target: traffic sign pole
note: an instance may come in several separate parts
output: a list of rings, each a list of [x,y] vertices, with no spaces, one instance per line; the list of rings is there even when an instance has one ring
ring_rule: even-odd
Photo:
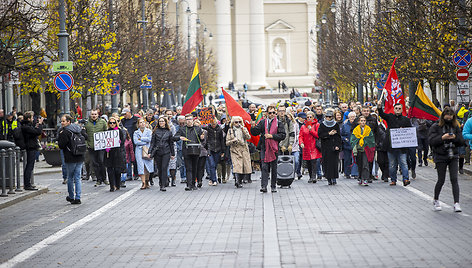
[[[58,48],[59,54],[59,61],[68,61],[68,39],[69,35],[66,30],[65,0],[59,0],[59,33],[57,34],[59,38],[59,44]],[[68,91],[66,91],[61,93],[61,114],[70,114],[70,96]],[[60,120],[57,121],[60,122]]]

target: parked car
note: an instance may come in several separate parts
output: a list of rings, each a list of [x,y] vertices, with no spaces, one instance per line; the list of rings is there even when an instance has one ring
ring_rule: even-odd
[[[312,102],[312,100],[308,97],[296,97],[291,99],[290,98],[290,102],[293,104],[294,103],[298,103],[300,105],[304,105],[306,101],[308,101]]]

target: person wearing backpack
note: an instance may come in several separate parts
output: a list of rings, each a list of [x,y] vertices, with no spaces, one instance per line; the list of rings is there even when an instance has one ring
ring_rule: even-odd
[[[25,144],[25,148],[27,152],[26,163],[24,174],[24,189],[32,191],[37,190],[31,183],[31,179],[34,167],[36,156],[40,147],[39,143],[38,136],[42,134],[42,128],[43,118],[40,116],[34,125],[34,111],[29,111],[24,114],[24,118],[21,124],[21,128],[22,134]]]
[[[61,117],[61,122],[62,128],[59,133],[58,138],[58,142],[59,148],[63,150],[64,156],[64,160],[67,172],[68,195],[65,199],[72,204],[81,204],[81,174],[84,157],[86,150],[86,144],[87,134],[85,129],[83,129],[78,125],[72,123],[72,117],[67,114]]]

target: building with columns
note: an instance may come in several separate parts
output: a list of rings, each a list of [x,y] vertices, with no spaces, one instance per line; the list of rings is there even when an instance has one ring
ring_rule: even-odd
[[[197,21],[212,33],[213,39],[205,39],[208,45],[214,53],[217,66],[218,86],[227,87],[229,82],[233,82],[236,88],[241,88],[246,83],[250,89],[258,89],[262,87],[267,87],[277,88],[279,81],[284,81],[288,87],[313,87],[316,74],[316,35],[315,27],[316,23],[316,0],[180,0],[168,2],[168,16],[169,22],[177,26],[181,42],[187,42],[190,35],[190,42],[191,54],[195,53],[196,38],[206,38],[198,34]]]

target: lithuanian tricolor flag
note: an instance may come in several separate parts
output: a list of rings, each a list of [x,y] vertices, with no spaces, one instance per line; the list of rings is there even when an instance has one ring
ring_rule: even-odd
[[[256,116],[256,121],[255,119],[256,124],[259,123],[259,122],[262,118],[262,110],[260,107]]]
[[[203,97],[201,85],[199,77],[198,63],[198,59],[195,64],[195,65],[192,77],[186,94],[185,101],[184,105],[183,105],[181,114],[184,115],[191,113],[200,103],[203,99]]]
[[[441,111],[434,105],[424,92],[423,87],[422,89],[421,83],[419,83],[409,111],[408,116],[410,118],[417,118],[430,120],[437,121],[440,115],[441,115]]]

